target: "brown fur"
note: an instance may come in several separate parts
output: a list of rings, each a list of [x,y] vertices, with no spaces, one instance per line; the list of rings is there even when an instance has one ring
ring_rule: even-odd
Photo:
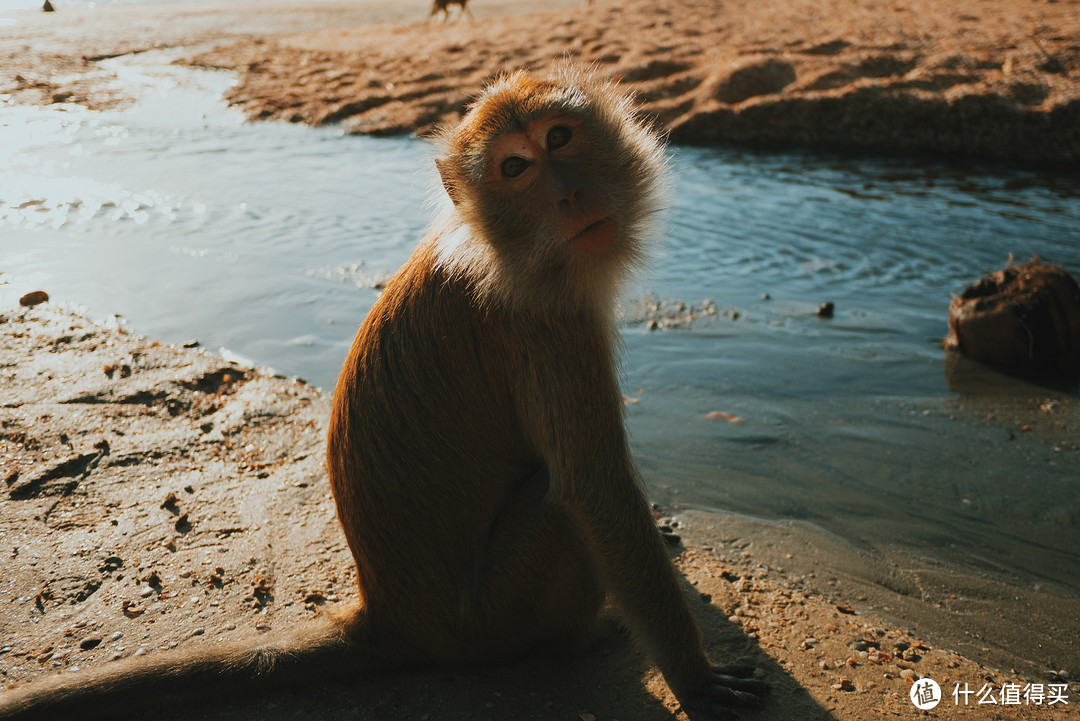
[[[507,659],[537,650],[567,650],[588,637],[610,592],[682,703],[718,712],[765,692],[761,681],[718,675],[711,665],[646,501],[624,431],[614,352],[613,297],[627,268],[641,260],[652,217],[662,201],[663,151],[655,136],[635,119],[626,100],[608,85],[567,72],[558,82],[537,82],[519,73],[502,78],[485,92],[457,129],[443,136],[437,165],[453,205],[388,285],[363,323],[338,379],[328,437],[328,470],[340,520],[358,568],[360,605],[336,624],[284,642],[184,656],[175,654],[75,678],[76,689],[56,696],[66,678],[0,697],[0,718],[44,718],[56,712],[55,697],[82,713],[132,697],[157,699],[198,686],[198,697],[284,665],[283,675],[340,675],[402,665],[456,665]],[[502,171],[506,157],[527,162],[527,169],[513,179]]]

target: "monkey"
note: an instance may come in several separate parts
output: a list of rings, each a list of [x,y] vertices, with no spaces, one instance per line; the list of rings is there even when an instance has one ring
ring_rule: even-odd
[[[634,113],[632,101],[612,83],[568,67],[541,81],[522,71],[503,74],[484,90],[456,126],[437,136],[435,160],[447,206],[398,273],[388,282],[358,330],[335,387],[327,440],[327,469],[338,517],[357,567],[358,601],[345,612],[279,639],[115,662],[97,672],[59,676],[0,695],[0,720],[57,718],[62,711],[88,718],[131,704],[191,695],[203,700],[244,692],[260,683],[350,677],[387,669],[480,664],[579,648],[594,634],[609,596],[660,670],[681,706],[727,717],[733,707],[758,702],[770,689],[751,669],[713,667],[652,515],[629,446],[617,381],[615,303],[625,276],[645,262],[666,193],[666,149],[656,133]]]
[[[449,7],[457,4],[460,8],[459,18],[467,14],[470,19],[474,19],[467,6],[468,0],[434,0],[432,8],[429,15],[429,20],[434,17],[438,12],[442,11],[442,22],[447,22],[449,18]]]

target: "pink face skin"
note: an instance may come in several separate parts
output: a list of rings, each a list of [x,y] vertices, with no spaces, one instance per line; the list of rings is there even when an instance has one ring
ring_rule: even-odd
[[[564,242],[570,252],[584,256],[601,255],[614,245],[618,236],[618,225],[607,202],[590,175],[590,146],[586,126],[580,118],[567,115],[550,115],[530,122],[521,130],[506,134],[497,139],[493,146],[488,180],[499,192],[504,193],[535,218],[544,218],[552,227],[555,237]]]

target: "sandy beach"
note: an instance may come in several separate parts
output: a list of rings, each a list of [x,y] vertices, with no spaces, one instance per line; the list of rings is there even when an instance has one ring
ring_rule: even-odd
[[[0,30],[0,92],[8,103],[116,108],[132,100],[98,61],[150,49],[182,48],[183,64],[230,69],[238,77],[227,98],[250,119],[339,126],[349,133],[421,135],[454,118],[488,78],[506,67],[525,66],[542,74],[554,58],[567,56],[629,84],[646,112],[677,143],[731,142],[1068,166],[1080,159],[1080,2],[994,0],[826,3],[773,1],[544,3],[476,0],[474,22],[426,23],[428,2],[201,3],[63,7],[55,13],[16,11]],[[9,580],[0,584],[0,692],[49,673],[69,673],[126,656],[272,634],[350,599],[356,574],[335,517],[321,457],[330,398],[307,385],[191,348],[169,346],[49,304],[26,310],[11,304],[0,309],[0,546]],[[873,573],[843,568],[866,558],[825,533],[728,514],[658,510],[657,517],[683,537],[673,552],[711,652],[718,660],[756,663],[774,687],[772,698],[740,718],[859,719],[916,715],[907,694],[917,678],[936,679],[946,696],[931,718],[1077,719],[1075,597],[1039,591],[995,607],[1009,588],[951,587],[947,570],[911,565],[910,577],[860,584]],[[419,671],[308,690],[212,711],[177,709],[174,718],[265,719],[323,718],[687,719],[658,674],[625,633],[612,628],[579,656],[492,668]],[[1000,618],[1000,638],[1020,644],[1027,608],[1048,648],[1044,661],[1023,663],[979,637]],[[1046,416],[1036,403],[1007,415],[996,398],[971,411],[1010,430]],[[1003,695],[1033,683],[1067,694],[1069,703],[1002,704]],[[1063,423],[1052,442],[1074,450],[1076,426]],[[966,704],[951,695],[957,686],[974,692]],[[1059,414],[1075,418],[1075,403]]]

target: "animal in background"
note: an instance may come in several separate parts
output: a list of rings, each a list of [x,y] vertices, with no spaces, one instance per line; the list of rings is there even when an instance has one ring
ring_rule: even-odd
[[[467,14],[473,20],[473,16],[467,7],[468,0],[433,0],[432,8],[429,15],[429,19],[434,18],[437,13],[442,12],[442,21],[445,22],[449,19],[449,10],[450,6],[456,5],[460,7],[459,18]]]

